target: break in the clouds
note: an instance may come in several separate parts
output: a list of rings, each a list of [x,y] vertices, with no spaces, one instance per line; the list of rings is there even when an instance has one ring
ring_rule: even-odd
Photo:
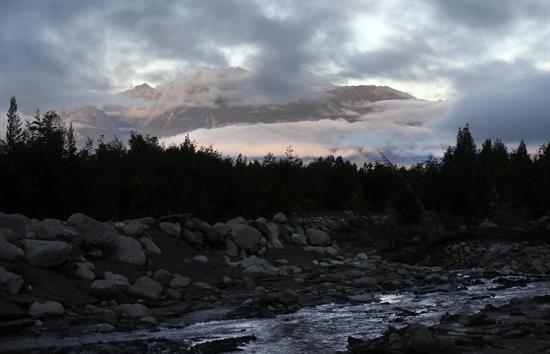
[[[471,0],[306,2],[302,1],[130,1],[10,0],[0,2],[0,97],[18,96],[21,109],[31,111],[36,107],[48,108],[109,101],[114,93],[140,83],[162,84],[180,74],[204,67],[219,68],[242,66],[252,72],[241,92],[262,102],[280,102],[312,95],[311,77],[323,77],[337,84],[385,84],[429,100],[443,99],[454,102],[451,109],[433,129],[455,130],[458,125],[468,121],[482,135],[501,136],[511,141],[522,139],[547,140],[549,115],[547,101],[550,66],[550,0]]]

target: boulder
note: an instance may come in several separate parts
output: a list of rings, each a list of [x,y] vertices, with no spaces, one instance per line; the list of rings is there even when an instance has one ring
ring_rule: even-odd
[[[0,227],[0,238],[3,238],[10,241],[16,241],[18,238],[12,230],[4,227]]]
[[[164,293],[165,293],[166,298],[174,300],[180,300],[182,296],[182,294],[180,290],[176,289],[166,289]]]
[[[233,226],[235,224],[247,224],[247,220],[242,217],[238,217],[231,219],[226,222],[227,225],[229,225]]]
[[[5,228],[10,230],[13,234],[13,238],[18,239],[24,238],[26,235],[26,223],[22,218],[15,215],[7,215],[3,214],[5,215],[0,215],[0,228]]]
[[[291,239],[294,244],[302,246],[307,244],[305,235],[297,234],[299,233],[294,233],[293,235],[292,233]]]
[[[325,250],[326,254],[330,255],[330,256],[334,257],[338,255],[338,251],[335,247],[329,246],[331,247],[326,247]]]
[[[122,288],[118,286],[113,280],[107,279],[99,279],[92,282],[90,291],[91,295],[98,299],[103,300],[109,300],[114,298],[118,298],[122,291]]]
[[[194,261],[198,263],[208,263],[208,257],[207,257],[203,255],[198,255],[194,257],[193,260]]]
[[[77,244],[81,242],[83,238],[77,230],[71,227],[64,225],[60,220],[54,219],[45,219],[36,223],[31,226],[31,231],[34,232],[37,239],[50,240],[54,240],[58,237],[71,241]]]
[[[151,252],[151,253],[159,255],[163,253],[162,252],[158,246],[154,243],[155,242],[148,237],[144,236],[140,238],[140,241],[147,251]]]
[[[247,267],[243,270],[243,273],[248,274],[257,274],[264,273],[265,271],[265,269],[260,266],[256,265],[252,265]]]
[[[182,234],[185,241],[192,245],[199,245],[203,243],[204,238],[201,232],[197,231],[193,231],[186,229],[185,229]]]
[[[250,266],[258,266],[264,268],[265,268],[269,267],[269,263],[264,259],[258,257],[254,255],[253,255],[243,259],[240,263],[240,265],[244,268],[246,268]]]
[[[288,220],[287,216],[284,213],[280,212],[273,216],[273,221],[277,223],[282,224],[286,223]]]
[[[68,220],[68,223],[80,231],[83,237],[83,241],[90,246],[95,246],[112,250],[118,248],[119,244],[119,235],[115,228],[112,224],[104,222],[100,222],[85,215],[80,213],[77,213],[70,216]]]
[[[172,278],[172,274],[168,271],[164,269],[158,269],[154,274],[154,279],[160,283],[163,284],[167,284],[170,280]]]
[[[273,249],[283,249],[285,248],[281,241],[278,239],[273,239],[270,244]]]
[[[194,223],[195,225],[195,229],[201,232],[209,243],[214,243],[218,241],[218,234],[215,228],[213,227],[205,221],[199,219],[193,218]]]
[[[77,264],[78,267],[76,271],[76,275],[80,278],[86,280],[91,280],[95,279],[95,272],[94,274],[95,267],[93,263],[89,262],[82,262]]]
[[[159,229],[168,234],[177,238],[179,238],[181,234],[181,225],[178,223],[164,222],[162,222],[158,224],[159,228]]]
[[[232,229],[232,226],[228,224],[222,223],[217,223],[213,225],[213,227],[218,234],[222,236],[224,236],[230,234]]]
[[[119,246],[115,252],[116,259],[121,262],[130,264],[135,265],[144,266],[147,260],[146,256],[141,246],[140,242],[131,237],[119,235]]]
[[[58,302],[54,301],[47,301],[43,302],[35,302],[30,306],[29,310],[29,314],[34,318],[38,318],[48,316],[62,315],[64,312],[64,308],[62,304]]]
[[[324,231],[316,229],[310,228],[306,230],[306,233],[307,237],[309,244],[310,244],[314,246],[329,246],[331,242],[329,234]]]
[[[10,262],[11,261],[18,257],[23,257],[24,253],[22,249],[10,243],[2,236],[0,236],[0,261]]]
[[[261,233],[256,229],[247,225],[237,223],[233,225],[233,238],[236,245],[241,249],[247,251],[251,251],[257,248],[259,244],[261,237]]]
[[[54,268],[65,262],[69,257],[72,251],[72,246],[65,242],[59,241],[33,240],[22,240],[25,250],[25,258],[31,265],[42,268]]]
[[[485,219],[481,224],[480,222],[479,228],[482,229],[490,229],[497,228],[498,226],[497,224],[489,219]]]
[[[354,282],[355,285],[362,287],[376,287],[378,283],[376,279],[372,277],[361,277],[363,278],[356,279]]]
[[[267,226],[267,222],[265,218],[261,217],[259,218],[258,218],[254,221],[254,225],[263,235],[267,237],[269,233],[269,230]]]
[[[179,274],[175,274],[169,284],[169,287],[175,289],[179,289],[185,287],[186,287],[191,283],[191,279],[189,277],[185,277]]]
[[[162,286],[156,281],[146,276],[142,276],[136,280],[135,284],[130,286],[127,290],[129,294],[139,298],[144,298],[152,300],[156,300],[160,298],[162,291]]]
[[[129,318],[139,318],[146,317],[151,315],[151,311],[146,306],[137,303],[133,304],[127,304],[122,304],[116,307],[117,312],[124,317]]]
[[[226,251],[227,255],[231,257],[235,257],[238,256],[239,252],[237,247],[234,242],[230,240],[226,240]]]
[[[277,224],[271,223],[267,223],[268,234],[267,235],[267,239],[270,240],[278,239],[279,237],[280,232],[279,227]]]
[[[131,236],[140,236],[144,234],[145,232],[149,230],[149,226],[140,219],[134,219],[136,220],[131,220],[125,223],[123,227],[122,226],[122,230],[126,235]]]
[[[128,280],[125,276],[108,271],[107,270],[104,274],[104,278],[113,282],[115,285],[120,286],[128,286],[130,285]]]
[[[4,268],[0,267],[0,289],[14,295],[18,294],[23,284],[23,278],[16,274],[8,271]]]

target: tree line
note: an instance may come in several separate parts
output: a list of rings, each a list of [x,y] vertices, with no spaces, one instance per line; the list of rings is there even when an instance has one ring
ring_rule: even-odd
[[[336,156],[320,157],[307,164],[295,156],[290,148],[282,159],[269,154],[262,159],[249,160],[241,156],[234,158],[223,156],[211,147],[200,147],[187,137],[180,145],[162,146],[157,138],[132,132],[127,145],[118,140],[89,140],[83,148],[78,149],[72,124],[67,127],[55,111],[49,111],[42,115],[38,110],[30,122],[23,122],[18,115],[16,98],[11,97],[5,141],[0,142],[0,210],[4,212],[18,212],[34,217],[53,217],[64,218],[77,211],[102,219],[118,219],[149,215],[154,216],[188,212],[210,220],[239,215],[253,217],[283,211],[353,210],[386,212],[391,209],[408,221],[417,221],[423,209],[467,217],[489,217],[499,206],[528,210],[533,213],[546,213],[550,208],[550,143],[541,146],[536,154],[530,156],[524,142],[510,152],[502,141],[486,139],[478,149],[468,126],[459,129],[455,145],[448,148],[442,159],[431,159],[413,166],[397,168],[386,161],[371,162],[360,166]]]

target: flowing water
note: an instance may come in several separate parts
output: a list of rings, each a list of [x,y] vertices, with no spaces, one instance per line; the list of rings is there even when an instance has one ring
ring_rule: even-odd
[[[348,336],[367,338],[373,338],[381,335],[389,325],[399,327],[409,323],[434,324],[446,313],[456,313],[467,314],[476,312],[488,304],[497,306],[505,304],[513,298],[546,295],[550,294],[550,282],[539,282],[529,283],[525,286],[497,289],[495,281],[485,280],[479,284],[470,286],[463,290],[434,292],[418,294],[404,292],[400,293],[378,294],[377,301],[361,304],[328,304],[303,309],[297,312],[266,319],[206,320],[210,317],[219,315],[222,309],[197,312],[182,319],[161,325],[159,329],[152,331],[143,330],[102,334],[91,333],[75,337],[54,338],[46,336],[37,338],[13,339],[0,344],[5,350],[57,346],[74,346],[89,343],[108,342],[122,342],[135,339],[165,339],[181,341],[190,345],[219,339],[249,335],[255,335],[258,339],[245,345],[241,348],[250,353],[332,353],[346,349]]]

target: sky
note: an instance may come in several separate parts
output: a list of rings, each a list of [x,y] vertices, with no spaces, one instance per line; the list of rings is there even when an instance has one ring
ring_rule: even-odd
[[[433,126],[434,131],[456,131],[457,127],[469,122],[479,136],[499,136],[511,142],[525,139],[534,144],[550,140],[550,0],[456,0],[316,1],[140,1],[0,0],[0,97],[7,103],[11,95],[17,95],[22,110],[33,111],[35,107],[51,107],[109,101],[112,94],[144,82],[156,85],[169,81],[179,74],[205,68],[245,67],[254,73],[251,89],[275,100],[304,95],[311,88],[305,83],[311,73],[341,85],[375,84],[387,85],[426,100],[450,102],[449,108]]]

